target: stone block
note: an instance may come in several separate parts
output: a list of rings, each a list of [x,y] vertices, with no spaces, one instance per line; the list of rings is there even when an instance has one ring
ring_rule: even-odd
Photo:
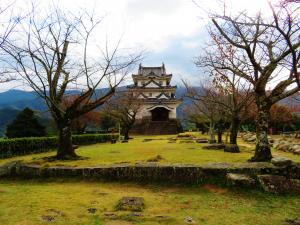
[[[196,142],[199,143],[208,143],[208,140],[206,139],[196,139]]]
[[[225,148],[225,145],[223,144],[211,144],[203,146],[203,149],[210,150],[221,150]]]
[[[144,198],[140,197],[122,197],[124,198],[120,199],[116,207],[117,210],[132,211],[139,211],[137,212],[143,211],[145,206],[144,202]]]
[[[293,151],[293,154],[300,155],[300,149],[296,149],[298,150]]]
[[[284,157],[274,157],[273,159],[272,157],[271,163],[275,165],[276,166],[290,166],[292,164],[292,160],[289,159]]]
[[[268,192],[280,194],[285,193],[293,193],[300,194],[300,180],[298,179],[291,179],[284,177],[286,176],[272,175],[258,175],[258,180],[261,186],[264,190]]]
[[[228,184],[232,186],[245,187],[251,187],[255,185],[255,180],[248,175],[244,174],[228,173],[226,176]]]

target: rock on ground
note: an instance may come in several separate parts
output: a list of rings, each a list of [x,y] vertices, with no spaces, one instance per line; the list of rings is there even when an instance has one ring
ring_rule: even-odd
[[[208,143],[208,140],[207,139],[203,139],[200,138],[196,139],[196,142],[199,143]]]
[[[226,176],[228,184],[232,186],[249,187],[251,187],[255,185],[255,180],[249,176],[245,174],[229,173],[228,172]]]
[[[124,198],[120,199],[116,207],[117,210],[132,211],[143,211],[143,210],[145,206],[144,202],[144,198],[140,197],[122,197]]]
[[[189,216],[188,216],[184,218],[184,222],[188,224],[196,224],[195,220],[191,217]]]
[[[203,149],[212,150],[220,150],[225,148],[225,145],[223,144],[211,144],[203,146]]]
[[[273,159],[272,157],[271,163],[275,165],[276,166],[290,166],[292,164],[292,160],[289,159],[284,157],[274,157]]]
[[[275,193],[281,194],[282,193],[293,193],[300,194],[300,180],[298,179],[290,179],[283,176],[275,175],[258,175],[258,180],[261,186],[265,191]]]
[[[289,225],[300,225],[300,218],[295,218],[297,219],[285,219],[284,224]]]

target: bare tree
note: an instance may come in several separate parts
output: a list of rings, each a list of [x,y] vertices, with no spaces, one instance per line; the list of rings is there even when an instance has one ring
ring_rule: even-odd
[[[268,128],[269,112],[272,105],[280,100],[296,93],[300,90],[298,68],[300,56],[299,49],[300,45],[299,38],[299,7],[291,7],[287,6],[277,7],[269,6],[272,13],[272,17],[263,18],[261,14],[254,16],[250,16],[245,12],[241,13],[236,17],[224,15],[212,15],[212,24],[209,29],[214,45],[207,47],[208,57],[204,55],[201,60],[203,65],[207,64],[211,67],[220,71],[224,74],[233,74],[241,78],[243,81],[252,85],[256,104],[258,109],[257,122],[257,138],[255,154],[251,161],[269,161],[272,157],[267,136],[268,132]],[[218,55],[212,59],[209,56],[215,53],[220,46],[223,48],[222,58]],[[234,58],[229,54],[234,51]]]
[[[213,84],[217,90],[211,93],[211,101],[223,108],[225,115],[230,121],[230,144],[226,146],[226,151],[235,152],[239,152],[239,148],[237,144],[237,137],[240,124],[247,116],[247,108],[251,105],[254,100],[254,96],[252,92],[252,85],[244,81],[242,77],[238,76],[230,71],[220,69],[214,66],[217,61],[221,60],[225,57],[230,58],[230,60],[234,60],[235,55],[236,51],[232,48],[228,49],[224,48],[214,33],[210,33],[211,38],[215,47],[213,52],[211,51],[206,51],[204,55],[199,57],[194,63],[199,67],[203,67],[206,73],[210,75],[213,80]]]
[[[1,48],[10,58],[12,70],[25,80],[29,85],[40,97],[44,99],[56,124],[59,134],[59,141],[57,155],[56,157],[60,159],[73,158],[77,157],[72,144],[71,125],[73,120],[93,110],[104,103],[111,98],[119,84],[128,73],[136,62],[140,60],[141,54],[131,54],[127,52],[126,56],[122,56],[119,43],[111,50],[107,41],[104,48],[91,44],[92,35],[103,19],[96,20],[94,16],[84,11],[79,15],[75,15],[70,12],[64,12],[55,7],[50,14],[45,15],[33,12],[31,17],[26,22],[22,23],[21,32],[5,43]],[[68,95],[70,89],[74,89],[77,97],[67,106],[63,104],[63,98]],[[102,92],[96,90],[106,84],[108,87]]]
[[[20,15],[22,14],[15,15],[13,14],[14,8],[14,2],[11,3],[6,5],[4,5],[0,6],[0,46],[3,46],[6,41],[13,32],[15,28],[20,22],[20,21],[26,17],[26,15]],[[5,63],[6,59],[5,58],[5,52],[1,51],[1,47],[0,50],[0,84],[8,82],[16,79],[15,75],[10,70],[6,68]]]
[[[99,126],[100,124],[100,111],[96,109],[88,112],[72,120],[71,127],[73,133],[78,134],[83,134],[86,130],[86,128],[90,125],[95,126]],[[72,105],[73,103],[78,97],[77,95],[70,95],[63,98],[62,105],[65,109],[66,108]],[[85,101],[80,104],[89,104]]]
[[[283,6],[286,6],[288,4],[299,4],[300,2],[300,0],[283,0],[279,3]]]
[[[109,101],[107,102],[105,111],[119,122],[122,130],[122,134],[124,135],[124,139],[127,140],[129,139],[129,133],[135,122],[137,113],[141,110],[141,101],[139,101],[136,97],[133,92],[129,91],[122,91],[118,93],[117,93],[115,97]]]
[[[218,93],[216,89],[213,84],[205,83],[207,84],[202,84],[198,87],[194,87],[190,85],[184,81],[184,85],[186,89],[185,97],[190,98],[193,104],[192,106],[193,108],[194,114],[203,115],[209,120],[209,129],[210,143],[216,143],[215,136],[215,130],[219,131],[218,132],[218,142],[223,141],[221,137],[223,132],[223,124],[227,119],[225,116],[224,106],[220,104],[216,103],[215,98],[223,98],[219,92]]]

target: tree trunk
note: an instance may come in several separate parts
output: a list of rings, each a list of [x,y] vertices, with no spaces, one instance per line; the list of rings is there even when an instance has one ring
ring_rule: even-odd
[[[210,124],[209,131],[210,138],[209,143],[215,143],[216,142],[215,138],[214,125],[214,124],[211,120]]]
[[[270,161],[272,157],[268,139],[268,130],[269,114],[271,106],[265,101],[259,101],[257,102],[258,112],[256,124],[256,144],[255,155],[249,160],[255,162],[259,162]]]
[[[231,123],[230,132],[230,144],[237,144],[237,138],[240,122],[240,120],[238,116],[234,116],[232,119]]]
[[[78,157],[75,152],[75,150],[72,143],[72,136],[71,127],[71,123],[67,122],[68,123],[61,123],[58,128],[59,129],[58,144],[57,158],[60,159],[70,159]]]
[[[218,143],[221,144],[222,142],[222,135],[223,133],[221,129],[218,129],[217,136],[218,134]]]
[[[129,129],[125,129],[124,132],[124,140],[129,140]]]

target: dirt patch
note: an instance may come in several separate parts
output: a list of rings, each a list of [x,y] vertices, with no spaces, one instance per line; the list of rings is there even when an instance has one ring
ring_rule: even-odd
[[[224,188],[221,188],[217,186],[209,184],[205,184],[207,185],[203,185],[202,188],[210,192],[219,194],[223,194],[227,193],[228,189]]]

